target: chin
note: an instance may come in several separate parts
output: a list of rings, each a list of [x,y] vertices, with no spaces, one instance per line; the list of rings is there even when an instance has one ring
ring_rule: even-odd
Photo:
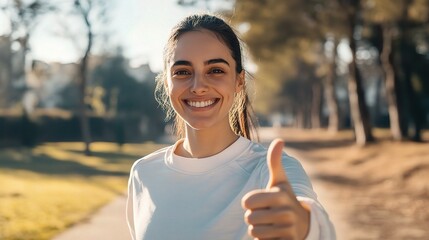
[[[202,130],[211,129],[215,127],[217,125],[219,125],[215,122],[208,120],[207,121],[201,120],[195,120],[187,121],[185,120],[187,128],[190,130],[195,130],[199,131]]]
[[[212,128],[213,125],[205,123],[203,123],[191,124],[187,123],[188,128],[191,130],[199,131]]]

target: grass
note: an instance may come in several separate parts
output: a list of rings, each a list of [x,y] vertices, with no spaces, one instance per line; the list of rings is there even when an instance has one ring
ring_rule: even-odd
[[[116,196],[125,193],[130,168],[133,162],[146,154],[162,147],[162,145],[152,143],[138,144],[128,144],[119,149],[115,144],[107,143],[92,143],[93,156],[87,157],[83,155],[83,145],[79,143],[49,143],[32,149],[20,148],[7,148],[0,151],[0,239],[5,240],[38,240],[49,239],[73,224],[84,219]]]

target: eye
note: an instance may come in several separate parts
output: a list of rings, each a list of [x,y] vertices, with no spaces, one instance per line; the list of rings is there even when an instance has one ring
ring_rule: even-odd
[[[190,72],[190,71],[182,69],[177,70],[173,71],[173,76],[184,76],[192,74]]]
[[[209,74],[220,74],[225,73],[225,71],[219,68],[212,68],[209,72]]]

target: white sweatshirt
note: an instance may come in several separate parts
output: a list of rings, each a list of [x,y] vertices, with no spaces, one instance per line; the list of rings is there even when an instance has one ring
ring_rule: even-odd
[[[269,174],[266,162],[267,148],[240,136],[236,142],[218,154],[205,158],[184,158],[173,153],[180,141],[171,146],[164,148],[142,158],[135,162],[131,170],[128,190],[127,219],[133,240],[202,239],[206,240],[213,239],[219,240],[252,239],[247,233],[247,225],[244,221],[244,211],[241,206],[241,200],[244,195],[251,190],[265,188],[268,182]],[[306,173],[298,161],[284,154],[283,159],[283,165],[298,200],[306,202],[311,208],[311,217],[310,230],[306,239],[328,240],[335,239],[335,232],[327,214],[319,202]]]

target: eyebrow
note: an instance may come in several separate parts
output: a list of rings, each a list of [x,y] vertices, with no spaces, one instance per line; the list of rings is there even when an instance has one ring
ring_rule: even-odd
[[[211,59],[204,62],[205,65],[220,63],[223,63],[229,66],[231,65],[224,59],[222,58],[217,58],[215,59]],[[179,60],[173,63],[172,67],[182,65],[188,66],[192,66],[191,62],[184,60]]]
[[[183,60],[179,60],[175,62],[174,63],[172,66],[172,67],[180,65],[191,66],[192,64],[188,61]]]
[[[211,59],[205,62],[206,65],[211,64],[220,63],[224,63],[228,65],[228,66],[230,65],[226,60],[221,58],[216,58],[218,59]]]

